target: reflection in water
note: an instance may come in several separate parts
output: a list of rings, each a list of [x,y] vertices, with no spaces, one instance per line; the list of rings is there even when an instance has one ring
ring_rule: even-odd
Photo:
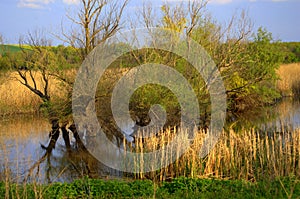
[[[4,179],[5,173],[9,172],[12,181],[21,182],[31,174],[28,180],[31,181],[37,180],[45,183],[58,181],[65,182],[69,182],[77,178],[80,178],[88,174],[94,173],[96,177],[113,176],[121,176],[121,174],[106,167],[92,158],[88,154],[83,151],[76,150],[74,137],[72,141],[72,151],[67,151],[61,135],[58,140],[55,148],[49,158],[45,158],[40,164],[35,165],[45,153],[45,150],[41,148],[41,144],[46,145],[49,141],[48,134],[51,129],[51,126],[46,119],[36,116],[29,116],[27,115],[10,118],[0,118],[0,181]],[[271,109],[266,110],[266,114],[251,114],[252,118],[249,115],[244,118],[248,118],[240,121],[242,126],[250,125],[259,128],[264,131],[268,131],[275,128],[276,131],[280,131],[280,128],[288,126],[290,130],[300,128],[300,101],[294,101],[289,99],[285,99],[277,105]]]
[[[50,126],[46,120],[38,117],[24,116],[20,117],[8,118],[1,118],[0,123],[0,163],[2,170],[7,166],[10,170],[12,177],[17,181],[22,179],[16,179],[19,177],[24,177],[28,169],[32,163],[40,157],[43,152],[40,146],[40,143],[45,143],[48,139],[48,133]]]
[[[282,131],[283,128],[287,129],[291,131],[295,130],[300,128],[300,100],[294,100],[291,98],[286,98],[281,102],[274,108],[274,112],[278,115],[277,116],[273,121],[267,123],[266,126],[275,128],[278,131]]]
[[[238,115],[238,117],[230,117],[228,123],[226,127],[228,128],[228,126],[238,132],[244,129],[253,129],[253,128],[261,130],[261,131],[276,132],[292,131],[300,128],[300,100],[296,100],[291,98],[285,98],[279,102],[275,105],[270,107],[264,107],[259,109],[255,109],[249,110],[242,114]]]
[[[98,177],[110,175],[120,175],[118,172],[112,171],[98,162],[83,151],[76,150],[74,138],[72,141],[72,145],[74,150],[70,151],[66,150],[62,136],[60,136],[53,151],[50,156],[43,156],[47,153],[40,145],[47,145],[49,138],[48,136],[51,126],[46,119],[40,117],[27,115],[11,118],[1,118],[0,123],[0,181],[9,173],[11,180],[15,182],[21,182],[25,179],[29,181],[38,181],[43,183],[56,182],[69,182],[77,178],[80,178],[89,174],[93,174]]]

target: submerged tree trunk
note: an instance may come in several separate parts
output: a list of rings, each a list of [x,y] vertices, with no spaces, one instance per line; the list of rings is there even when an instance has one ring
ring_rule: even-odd
[[[52,129],[49,136],[50,137],[50,141],[47,147],[46,146],[47,153],[49,153],[50,154],[55,147],[57,141],[59,137],[59,132],[60,126],[59,128],[59,123],[58,119],[55,119],[51,121],[52,125]]]
[[[70,139],[69,137],[69,133],[66,127],[67,125],[67,123],[66,123],[64,124],[63,124],[61,128],[62,134],[63,140],[64,138],[65,145],[68,151],[71,149]]]

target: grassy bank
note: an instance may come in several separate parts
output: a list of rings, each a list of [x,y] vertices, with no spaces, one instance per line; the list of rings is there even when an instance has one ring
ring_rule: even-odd
[[[147,180],[141,181],[105,180],[85,179],[77,180],[71,183],[56,183],[48,185],[41,185],[33,184],[21,185],[11,184],[7,186],[3,183],[0,183],[0,196],[5,196],[8,198],[300,198],[300,181],[295,179],[294,177],[288,177],[290,178],[278,179],[271,181],[262,181],[255,183],[251,183],[239,180],[227,180],[205,179],[179,178],[171,180],[173,181],[158,184]]]

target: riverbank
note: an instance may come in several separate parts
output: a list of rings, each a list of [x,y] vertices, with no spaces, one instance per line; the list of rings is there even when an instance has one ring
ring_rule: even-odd
[[[263,181],[252,183],[239,180],[226,180],[191,178],[182,178],[176,178],[169,182],[165,182],[158,184],[149,180],[137,180],[133,181],[117,180],[109,180],[89,179],[85,178],[69,183],[57,183],[46,185],[37,184],[35,183],[22,185],[0,183],[0,196],[5,196],[8,198],[89,198],[168,198],[251,198],[300,198],[300,181],[293,177],[279,179],[275,179],[272,181]]]

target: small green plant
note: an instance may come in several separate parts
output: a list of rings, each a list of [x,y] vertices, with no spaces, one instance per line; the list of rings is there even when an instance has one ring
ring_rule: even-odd
[[[299,198],[300,194],[300,183],[299,178],[293,176],[291,177],[279,178],[271,181],[265,180],[254,183],[248,182],[241,180],[223,180],[215,179],[183,178],[185,177],[176,178],[171,181],[156,185],[152,181],[146,180],[127,181],[121,180],[109,180],[91,179],[85,178],[77,180],[71,183],[57,183],[46,185],[40,185],[26,184],[25,186],[21,185],[11,184],[9,191],[9,198],[14,198],[18,197],[25,198],[36,198],[38,192],[35,190],[41,190],[40,197],[49,199],[60,198],[250,198]],[[5,197],[5,183],[0,182],[0,198]],[[18,195],[16,194],[16,190],[18,190]]]

